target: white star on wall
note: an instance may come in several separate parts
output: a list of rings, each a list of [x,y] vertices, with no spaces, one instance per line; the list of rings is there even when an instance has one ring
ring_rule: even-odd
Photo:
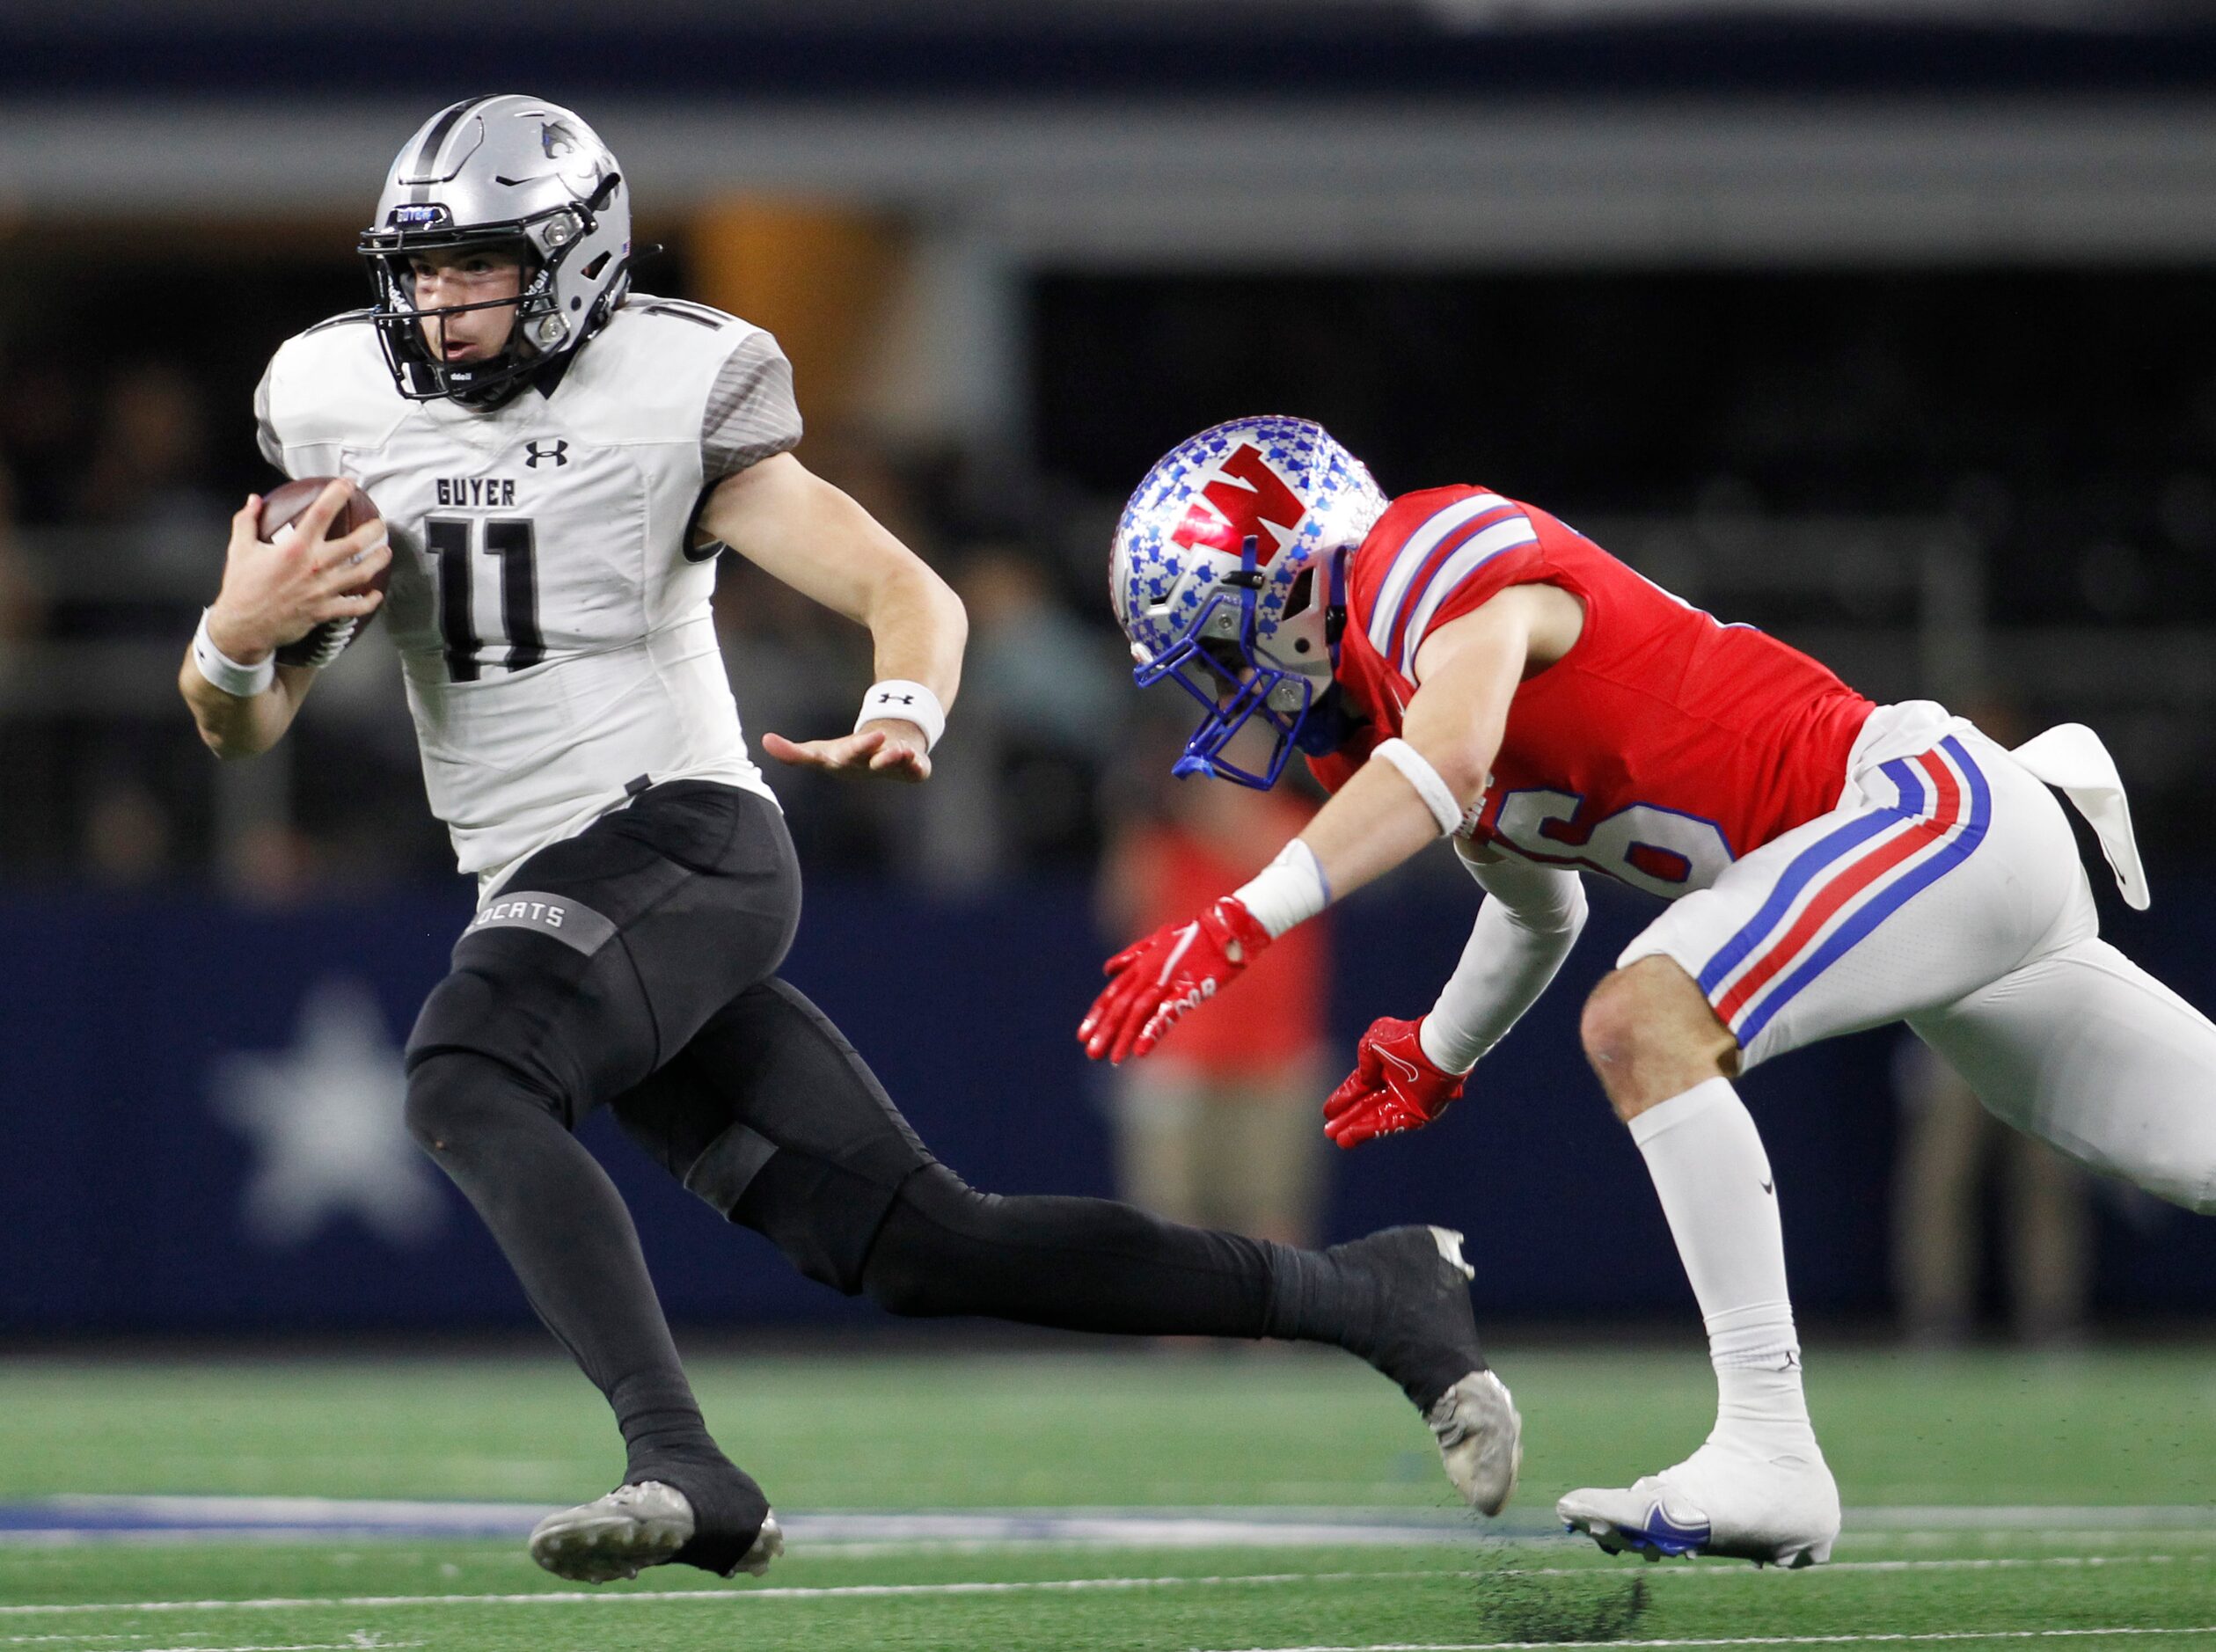
[[[400,1056],[373,995],[358,981],[333,977],[314,984],[302,1002],[292,1049],[276,1054],[235,1053],[219,1059],[210,1075],[214,1112],[253,1144],[256,1163],[242,1210],[248,1231],[272,1246],[296,1246],[314,1238],[327,1224],[350,1214],[393,1246],[420,1245],[439,1228],[446,1210],[436,1175],[407,1135],[401,1117],[406,1079]]]

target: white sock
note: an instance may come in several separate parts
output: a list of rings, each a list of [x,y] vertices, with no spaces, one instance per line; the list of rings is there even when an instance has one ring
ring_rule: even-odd
[[[1719,1389],[1718,1422],[1710,1440],[1740,1444],[1766,1453],[1814,1444],[1802,1385],[1800,1354],[1789,1298],[1774,1174],[1752,1119],[1728,1079],[1712,1078],[1634,1117],[1628,1128],[1646,1162],[1704,1318]]]

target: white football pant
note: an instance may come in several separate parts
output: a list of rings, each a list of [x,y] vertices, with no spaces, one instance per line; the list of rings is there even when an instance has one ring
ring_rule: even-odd
[[[1741,1044],[1744,1068],[1838,1034],[1903,1020],[1956,1068],[1996,1115],[2051,1143],[2075,1159],[2200,1212],[2216,1214],[2216,1025],[2099,938],[2096,914],[2073,831],[2056,796],[2024,764],[2073,788],[2135,904],[2145,900],[2120,795],[2079,789],[2088,768],[2107,769],[2105,756],[2086,731],[2053,730],[2015,756],[1930,701],[1880,707],[1857,740],[1839,806],[1733,863],[1709,888],[1685,895],[1636,939],[1617,961],[1667,955],[1693,977]]]

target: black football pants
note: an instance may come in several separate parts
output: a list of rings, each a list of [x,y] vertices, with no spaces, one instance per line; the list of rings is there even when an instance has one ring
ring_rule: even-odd
[[[790,942],[799,908],[799,874],[779,813],[765,799],[720,784],[662,785],[524,863],[456,944],[452,970],[427,1000],[408,1047],[410,1129],[486,1219],[540,1316],[611,1402],[630,1454],[626,1479],[663,1478],[688,1491],[706,1524],[717,1512],[726,1463],[708,1438],[656,1299],[629,1215],[611,1181],[570,1131],[597,1105],[611,1105],[626,1132],[698,1196],[772,1239],[807,1276],[906,1315],[973,1314],[1096,1332],[1295,1337],[1342,1343],[1347,1314],[1367,1312],[1327,1257],[1247,1238],[1182,1227],[1107,1200],[981,1195],[932,1159],[838,1029],[775,972]]]

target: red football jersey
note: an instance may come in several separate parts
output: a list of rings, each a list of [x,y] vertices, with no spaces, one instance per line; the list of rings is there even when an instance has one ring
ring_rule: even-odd
[[[1586,616],[1578,641],[1561,661],[1524,682],[1515,694],[1473,836],[1527,859],[1588,868],[1669,898],[1708,886],[1729,862],[1837,805],[1852,744],[1874,705],[1817,662],[1750,626],[1726,625],[1664,590],[1543,511],[1479,488],[1454,486],[1398,498],[1353,555],[1348,575],[1348,619],[1335,677],[1367,727],[1355,745],[1312,764],[1327,787],[1342,784],[1379,741],[1400,735],[1415,652],[1429,633],[1515,583],[1551,582],[1582,598]]]

